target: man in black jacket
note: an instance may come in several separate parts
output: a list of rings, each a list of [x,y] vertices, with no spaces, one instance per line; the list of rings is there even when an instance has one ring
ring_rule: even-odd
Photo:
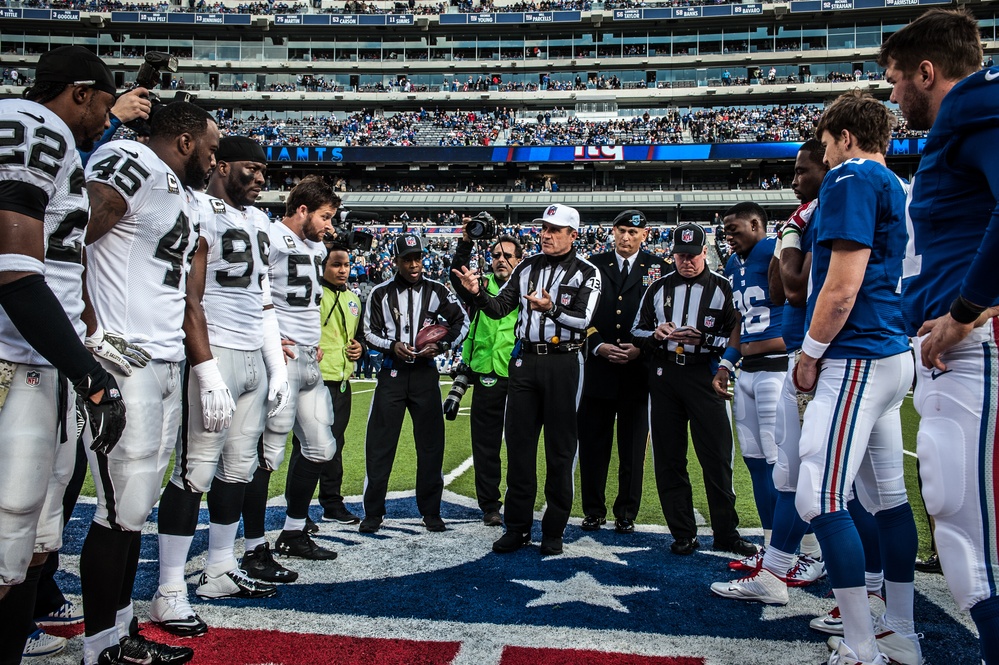
[[[649,390],[646,370],[640,359],[640,350],[632,342],[631,326],[646,288],[669,270],[664,261],[640,249],[648,234],[646,217],[639,210],[626,210],[616,217],[613,224],[615,251],[591,256],[590,260],[602,273],[602,296],[588,332],[588,350],[584,370],[583,394],[577,416],[579,436],[579,461],[584,518],[581,529],[593,532],[606,522],[606,503],[605,492],[616,418],[619,467],[618,474],[618,493],[614,503],[615,529],[618,533],[632,533],[641,502],[645,453],[649,430]]]

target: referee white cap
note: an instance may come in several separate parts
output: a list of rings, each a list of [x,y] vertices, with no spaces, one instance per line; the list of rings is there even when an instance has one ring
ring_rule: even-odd
[[[580,217],[578,211],[574,208],[559,204],[553,204],[546,209],[542,216],[533,220],[534,223],[546,223],[554,226],[565,227],[569,227],[578,232],[580,221]]]

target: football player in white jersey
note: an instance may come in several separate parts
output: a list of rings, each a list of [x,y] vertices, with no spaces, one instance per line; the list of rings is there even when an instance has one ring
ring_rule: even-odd
[[[83,345],[82,239],[87,220],[88,201],[77,147],[89,149],[107,126],[115,91],[112,72],[87,48],[67,46],[50,51],[39,58],[35,82],[23,100],[0,100],[0,337],[0,663],[20,662],[34,605],[36,582],[48,553],[60,549],[62,526],[62,492],[68,477],[55,477],[56,460],[64,452],[75,458],[75,419],[66,378],[73,382],[91,419],[94,444],[103,452],[115,446],[125,422],[124,408],[115,380]]]
[[[107,456],[88,455],[98,497],[96,514],[81,552],[80,569],[85,612],[84,665],[124,661],[130,655],[115,653],[119,637],[133,621],[131,595],[138,562],[141,530],[160,493],[163,477],[180,428],[185,305],[188,273],[198,234],[193,188],[200,188],[213,165],[219,138],[218,127],[209,114],[192,104],[177,102],[163,106],[152,118],[149,145],[131,141],[113,141],[96,150],[85,169],[92,210],[87,233],[88,287],[97,322],[133,342],[140,340],[153,359],[144,367],[120,379],[133,413],[117,448]],[[204,368],[202,403],[208,417],[217,427],[231,415],[232,399],[223,381],[208,382],[218,367]],[[194,654],[187,648],[187,660]]]
[[[264,182],[267,158],[257,141],[244,137],[221,138],[207,194],[195,194],[200,207],[200,237],[189,278],[189,299],[185,326],[188,363],[196,370],[188,378],[188,421],[183,425],[171,481],[163,492],[158,513],[160,566],[159,586],[149,611],[153,622],[178,635],[189,636],[204,633],[208,626],[193,612],[189,603],[184,569],[197,526],[202,493],[209,491],[209,549],[205,571],[196,592],[202,598],[242,597],[259,598],[275,595],[276,587],[246,578],[232,554],[246,487],[257,465],[257,443],[264,428],[268,397],[274,400],[276,411],[284,406],[288,391],[287,371],[268,281],[268,232],[270,224],[266,214],[253,206]],[[197,367],[204,363],[217,363],[221,377],[237,404],[229,428],[207,428],[199,409],[201,388]],[[259,555],[284,572],[277,581],[295,581],[291,573],[275,564],[265,544]]]
[[[280,332],[288,360],[289,400],[287,408],[268,418],[263,437],[263,454],[245,498],[243,511],[246,552],[252,552],[265,543],[264,519],[270,474],[283,462],[288,434],[293,430],[301,442],[302,457],[297,461],[287,483],[287,515],[282,533],[275,542],[275,552],[315,560],[335,559],[336,553],[314,543],[304,528],[309,504],[315,492],[323,463],[333,458],[337,446],[332,434],[333,406],[318,366],[318,346],[321,334],[319,305],[322,295],[322,265],[327,251],[321,240],[331,230],[331,220],[340,204],[340,199],[322,178],[310,176],[302,180],[288,195],[285,217],[270,226],[270,284]]]

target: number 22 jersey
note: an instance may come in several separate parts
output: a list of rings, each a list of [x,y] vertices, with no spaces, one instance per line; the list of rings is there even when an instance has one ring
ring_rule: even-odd
[[[157,360],[177,362],[184,358],[183,327],[187,278],[198,236],[197,217],[193,192],[182,185],[174,171],[144,144],[120,139],[104,145],[92,155],[86,168],[86,180],[112,186],[123,198],[127,207],[124,215],[105,235],[87,247],[87,268],[88,290],[99,321],[104,328],[122,333],[127,339],[138,342]]]

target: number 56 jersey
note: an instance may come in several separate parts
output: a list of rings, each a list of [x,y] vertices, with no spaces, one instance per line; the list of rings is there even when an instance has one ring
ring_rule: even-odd
[[[146,145],[121,139],[104,145],[92,155],[86,168],[86,180],[111,186],[124,198],[126,210],[120,221],[102,237],[87,247],[87,286],[99,321],[104,328],[120,332],[129,340],[138,341],[156,360],[178,362],[184,359],[183,330],[187,277],[198,236],[196,209],[192,192],[183,186],[175,173]]]

